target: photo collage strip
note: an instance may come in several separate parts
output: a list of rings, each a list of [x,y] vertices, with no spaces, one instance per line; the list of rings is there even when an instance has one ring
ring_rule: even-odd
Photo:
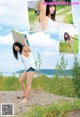
[[[79,53],[79,49],[78,45],[79,47],[78,41],[79,43],[79,33],[78,29],[75,24],[75,22],[73,18],[75,14],[74,15],[74,11],[73,7],[78,6],[79,6],[79,3],[78,2],[74,2],[70,0],[44,0],[40,1],[40,0],[35,1],[37,0],[32,1],[34,0],[30,0],[27,2],[28,10],[29,24],[30,28],[30,32],[36,32],[34,33],[41,32],[52,33],[52,34],[54,33],[58,35],[59,35],[59,37],[56,41],[60,42],[59,43],[59,49],[58,47],[59,53],[79,54],[77,53]],[[56,38],[54,37],[53,37],[54,39]]]

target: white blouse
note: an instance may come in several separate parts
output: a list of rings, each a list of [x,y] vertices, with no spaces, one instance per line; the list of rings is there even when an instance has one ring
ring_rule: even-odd
[[[21,55],[22,61],[24,65],[26,70],[27,70],[31,67],[35,69],[36,69],[35,62],[33,57],[30,51],[29,56],[29,57],[24,56],[23,54]]]

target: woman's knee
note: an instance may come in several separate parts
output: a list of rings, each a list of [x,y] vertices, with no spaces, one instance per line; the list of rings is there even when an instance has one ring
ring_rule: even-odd
[[[20,78],[19,77],[19,82],[22,83],[23,83],[23,80]]]

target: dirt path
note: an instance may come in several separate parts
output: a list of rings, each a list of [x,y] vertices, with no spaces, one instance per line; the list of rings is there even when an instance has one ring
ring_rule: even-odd
[[[78,111],[73,111],[66,114],[67,115],[63,117],[80,117],[80,110]]]
[[[21,99],[18,99],[17,96],[21,96],[22,95],[22,91],[3,91],[5,92],[1,91],[0,92],[0,103],[13,103],[14,105],[15,116],[16,115],[22,113],[26,111],[32,107],[32,105],[38,105],[45,106],[51,104],[52,101],[56,101],[55,102],[59,100],[63,100],[68,101],[74,100],[74,98],[70,98],[61,96],[48,93],[43,91],[37,90],[33,91],[32,90],[28,103],[27,104],[21,103],[20,104]]]

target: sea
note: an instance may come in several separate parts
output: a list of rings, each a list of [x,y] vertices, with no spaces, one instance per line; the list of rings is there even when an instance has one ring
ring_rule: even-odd
[[[57,71],[56,73],[56,69],[41,69],[40,72],[41,75],[45,74],[47,76],[51,78],[51,77],[56,75]],[[15,75],[17,77],[21,76],[20,75],[20,73],[21,75],[24,70],[20,70],[22,71],[16,71],[15,73],[13,72],[2,72],[0,73],[4,76],[11,76]],[[71,76],[71,70],[65,70],[62,72],[66,75]],[[58,75],[61,75],[61,72],[59,70]],[[37,76],[37,72],[36,75],[33,77]]]

